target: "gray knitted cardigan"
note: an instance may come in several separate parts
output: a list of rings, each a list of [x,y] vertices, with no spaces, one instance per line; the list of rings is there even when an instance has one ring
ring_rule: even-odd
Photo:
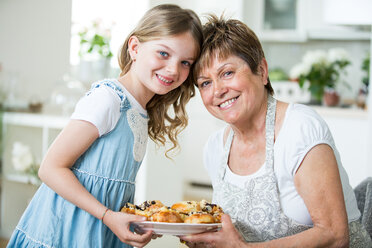
[[[357,204],[359,209],[361,213],[361,222],[365,227],[367,231],[371,237],[372,239],[372,177],[368,177],[359,184],[354,190],[355,196],[356,194]]]

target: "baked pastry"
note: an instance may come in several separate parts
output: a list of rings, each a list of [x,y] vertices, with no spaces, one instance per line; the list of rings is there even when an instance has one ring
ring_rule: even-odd
[[[137,206],[128,202],[122,207],[121,212],[123,212],[129,214],[135,214],[136,207]]]
[[[201,224],[207,224],[214,223],[216,222],[214,217],[210,214],[205,212],[192,212],[194,213],[190,213],[189,216],[185,218],[184,223]]]
[[[142,203],[142,204],[138,206],[141,210],[150,212],[151,215],[159,211],[159,209],[163,208],[164,206],[164,205],[161,201],[157,200],[153,200],[151,201],[149,200]]]
[[[184,201],[178,202],[172,205],[172,207],[167,207],[161,202],[157,200],[150,201],[146,201],[139,205],[135,205],[130,203],[126,203],[121,210],[121,212],[143,216],[149,221],[159,222],[178,223],[194,223],[192,224],[220,223],[223,212],[222,208],[215,204],[210,203],[205,200],[199,201]]]
[[[133,214],[143,216],[147,218],[148,221],[152,214],[153,213],[145,209],[143,209],[138,206],[127,202],[120,211],[129,214]]]
[[[151,221],[158,222],[177,223],[182,223],[183,221],[183,220],[178,212],[170,208],[164,207],[160,209],[159,210],[159,211],[153,214],[152,215],[150,219]]]
[[[220,223],[221,221],[221,217],[224,212],[223,211],[221,207],[216,204],[214,204],[210,203],[205,200],[201,200],[203,201],[200,201],[200,206],[203,212],[205,212],[211,214],[214,218],[216,223]]]
[[[171,208],[177,211],[182,214],[186,214],[187,215],[192,212],[197,212],[201,211],[201,208],[199,202],[195,201],[180,201],[182,202],[178,202],[172,205]]]

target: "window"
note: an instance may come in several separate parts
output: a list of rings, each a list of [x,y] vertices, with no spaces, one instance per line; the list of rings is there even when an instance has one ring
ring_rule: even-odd
[[[111,63],[111,67],[118,67],[117,56],[119,49],[127,36],[147,10],[149,7],[149,0],[123,1],[125,0],[108,0],[104,1],[98,0],[72,0],[72,18],[70,60],[70,65],[76,65],[80,63],[79,55],[80,41],[78,33],[82,28],[91,26],[94,21],[99,21],[104,28],[108,28],[111,33],[111,40],[110,45],[113,56]]]

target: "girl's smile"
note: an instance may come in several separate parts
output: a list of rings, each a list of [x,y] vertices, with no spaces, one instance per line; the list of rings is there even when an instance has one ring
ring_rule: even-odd
[[[158,78],[160,83],[166,86],[169,86],[175,81],[170,78],[163,76],[162,76],[158,74],[156,74],[157,78]]]

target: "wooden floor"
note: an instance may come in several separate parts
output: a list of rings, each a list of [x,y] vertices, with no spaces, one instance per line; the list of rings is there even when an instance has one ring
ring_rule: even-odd
[[[6,246],[8,242],[7,240],[1,239],[0,240],[0,248],[6,248]]]

